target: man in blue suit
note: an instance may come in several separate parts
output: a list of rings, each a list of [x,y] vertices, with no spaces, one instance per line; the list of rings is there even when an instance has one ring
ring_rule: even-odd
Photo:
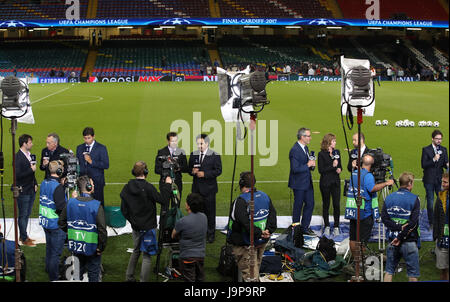
[[[292,223],[300,222],[300,217],[302,217],[301,223],[301,227],[304,233],[308,235],[316,235],[310,228],[310,224],[314,207],[314,193],[311,172],[314,168],[316,164],[315,159],[311,159],[307,145],[311,142],[311,131],[307,128],[300,128],[297,134],[298,140],[291,149],[289,154],[290,164],[290,171],[288,187],[294,191],[294,201]]]
[[[207,237],[208,243],[213,243],[215,239],[216,217],[216,195],[218,191],[217,177],[219,177],[222,173],[222,164],[220,154],[209,148],[210,138],[205,134],[199,134],[196,139],[198,150],[191,152],[189,160],[189,174],[193,176],[192,193],[199,193],[204,199],[204,212],[207,217],[208,224]]]
[[[444,169],[448,169],[449,163],[447,149],[441,145],[443,135],[441,131],[436,129],[432,133],[432,143],[422,149],[421,164],[423,171],[423,182],[426,192],[427,208],[428,220],[431,227],[433,224],[433,212],[434,194],[438,195],[441,190],[441,182],[443,171]]]
[[[92,195],[94,199],[99,200],[104,207],[104,189],[105,183],[104,170],[109,168],[109,159],[107,149],[106,147],[95,140],[94,128],[86,127],[83,131],[84,144],[77,145],[76,155],[78,159],[80,167],[80,176],[87,175],[93,180],[95,189]]]

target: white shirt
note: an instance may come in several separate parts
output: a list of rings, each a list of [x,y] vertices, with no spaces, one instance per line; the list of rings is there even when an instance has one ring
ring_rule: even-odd
[[[171,148],[169,145],[168,147],[169,151],[171,156],[173,156],[174,152],[175,154],[176,148]]]
[[[31,163],[31,153],[28,151],[26,151],[26,152],[21,149],[20,149],[22,152],[27,158]]]
[[[209,148],[206,149],[206,150],[202,152],[201,150],[200,153],[199,157],[200,163],[203,161],[207,153]],[[201,153],[202,155],[203,153],[203,159],[202,157]]]
[[[298,143],[302,149],[305,153],[306,155],[307,153],[305,149],[306,145],[304,145],[298,141]]]
[[[86,144],[89,148],[89,154],[91,152],[93,147],[95,143],[95,140],[94,140],[91,145]]]

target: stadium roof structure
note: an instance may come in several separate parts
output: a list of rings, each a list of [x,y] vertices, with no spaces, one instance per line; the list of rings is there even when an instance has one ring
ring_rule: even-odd
[[[180,18],[176,18],[106,18],[69,20],[65,19],[53,20],[0,20],[0,28],[39,28],[62,27],[94,27],[103,26],[107,27],[120,26],[181,26],[185,25],[196,26],[260,26],[339,26],[362,27],[387,27],[410,28],[449,28],[449,21],[419,20],[378,20],[356,19],[297,18]]]

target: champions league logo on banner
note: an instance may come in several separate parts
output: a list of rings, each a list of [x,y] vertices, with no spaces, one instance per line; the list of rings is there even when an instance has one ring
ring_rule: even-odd
[[[28,26],[22,22],[13,20],[8,20],[10,21],[5,21],[0,23],[0,27],[23,27]]]
[[[332,21],[332,20],[320,18],[321,19],[315,19],[307,23],[310,25],[336,25],[336,22]]]
[[[191,22],[185,19],[179,18],[172,18],[174,19],[170,19],[163,22],[164,25],[176,25],[191,24]]]

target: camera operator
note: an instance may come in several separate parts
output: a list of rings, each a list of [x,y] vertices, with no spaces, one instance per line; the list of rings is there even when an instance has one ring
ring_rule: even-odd
[[[58,219],[60,214],[66,205],[66,200],[64,188],[60,181],[60,177],[63,173],[63,163],[60,161],[51,161],[48,165],[49,176],[41,183],[40,190],[39,223],[43,228],[45,233],[46,243],[45,271],[48,272],[50,281],[58,280],[59,274],[59,259],[63,250],[66,237],[66,233],[59,228],[58,223]]]
[[[207,227],[207,217],[203,212],[204,202],[203,197],[197,193],[192,193],[187,196],[185,205],[188,215],[181,218],[176,224],[171,236],[174,239],[179,237],[180,247],[179,263],[181,272],[187,282],[204,282],[204,262],[206,245]]]
[[[51,161],[60,160],[60,154],[69,153],[69,150],[59,145],[60,141],[59,136],[55,133],[49,133],[46,139],[46,148],[42,149],[41,156],[40,167],[39,167],[41,171],[45,171],[45,179],[50,176],[48,169],[48,165]]]
[[[233,245],[233,252],[239,269],[242,273],[242,276],[245,281],[249,280],[251,275],[249,263],[250,257],[249,253],[250,237],[250,229],[249,202],[251,198],[251,185],[257,183],[254,174],[252,179],[251,172],[241,172],[239,183],[241,194],[234,202],[232,206],[232,210],[230,214],[230,223],[227,241]],[[269,196],[265,193],[254,188],[254,242],[257,258],[255,263],[253,276],[259,278],[259,269],[267,242],[269,241],[271,234],[277,229],[277,220],[276,211]]]
[[[371,172],[371,168],[374,163],[373,155],[367,154],[363,156],[360,174],[360,185],[361,183],[360,193],[362,200],[362,204],[360,210],[360,243],[368,243],[374,223],[374,218],[379,220],[378,201],[377,192],[381,190],[385,187],[393,184],[395,180],[391,179],[387,181],[376,184],[374,176]],[[350,249],[354,258],[360,255],[360,248],[356,245],[357,235],[357,208],[356,201],[357,197],[358,171],[354,170],[352,173],[351,180],[347,194],[347,199],[345,213],[345,218],[350,220]]]
[[[150,183],[145,180],[149,172],[146,163],[142,161],[138,161],[133,165],[132,173],[135,178],[130,180],[123,188],[120,194],[121,200],[121,211],[125,218],[130,222],[132,229],[132,236],[134,244],[133,254],[130,257],[126,273],[126,281],[131,282],[135,282],[135,271],[141,252],[141,244],[145,234],[147,232],[157,228],[157,212],[156,203],[160,203],[163,209],[168,207],[170,197],[171,181],[170,177],[166,177],[165,183],[161,184],[161,194],[157,192],[156,188]],[[140,276],[140,281],[145,282],[149,281],[150,274],[151,260],[150,254],[144,252],[143,257]]]
[[[433,212],[434,194],[438,195],[441,189],[441,183],[443,171],[444,169],[448,169],[449,165],[447,149],[441,145],[443,137],[441,130],[434,130],[431,135],[432,139],[432,144],[422,148],[421,162],[421,166],[423,170],[423,183],[426,191],[427,211],[429,225],[433,226]]]
[[[352,142],[354,147],[355,148],[351,150],[351,153],[347,167],[347,168],[350,173],[357,168],[358,148],[358,133],[355,133],[352,138]],[[365,137],[363,133],[360,133],[361,139],[361,146],[360,150],[361,154],[361,158],[371,150],[365,145]]]
[[[59,217],[58,224],[63,231],[68,233],[68,248],[79,260],[80,266],[80,281],[86,269],[87,270],[89,282],[99,282],[100,278],[101,262],[101,255],[106,246],[107,238],[107,233],[104,209],[100,202],[92,197],[94,190],[94,181],[85,175],[78,178],[77,183],[80,194],[74,191],[66,206]]]
[[[399,178],[400,186],[399,190],[387,196],[384,203],[381,214],[382,221],[387,228],[386,236],[390,243],[387,249],[386,271],[384,279],[385,282],[392,282],[392,278],[399,262],[402,257],[405,259],[409,281],[417,281],[420,274],[419,263],[419,253],[417,243],[419,237],[418,230],[418,226],[420,211],[420,202],[418,196],[411,192],[414,185],[414,174],[405,171]]]
[[[36,246],[33,240],[28,237],[27,230],[28,221],[31,214],[37,190],[37,182],[35,177],[36,165],[36,160],[35,155],[30,152],[33,145],[32,137],[28,134],[24,134],[19,137],[19,142],[20,150],[15,155],[16,185],[19,189],[19,195],[17,199],[18,211],[19,211],[18,220],[18,224],[20,236],[20,240],[22,244],[30,247],[34,247]]]
[[[175,183],[177,186],[180,196],[180,201],[182,197],[182,173],[189,173],[186,155],[183,149],[178,148],[178,138],[177,133],[173,132],[169,132],[166,137],[168,145],[158,151],[155,161],[155,173],[160,175],[160,180],[159,185],[161,191],[161,185],[164,184],[166,176],[170,173],[170,168],[166,168],[166,161],[169,166],[172,162],[174,169]]]

